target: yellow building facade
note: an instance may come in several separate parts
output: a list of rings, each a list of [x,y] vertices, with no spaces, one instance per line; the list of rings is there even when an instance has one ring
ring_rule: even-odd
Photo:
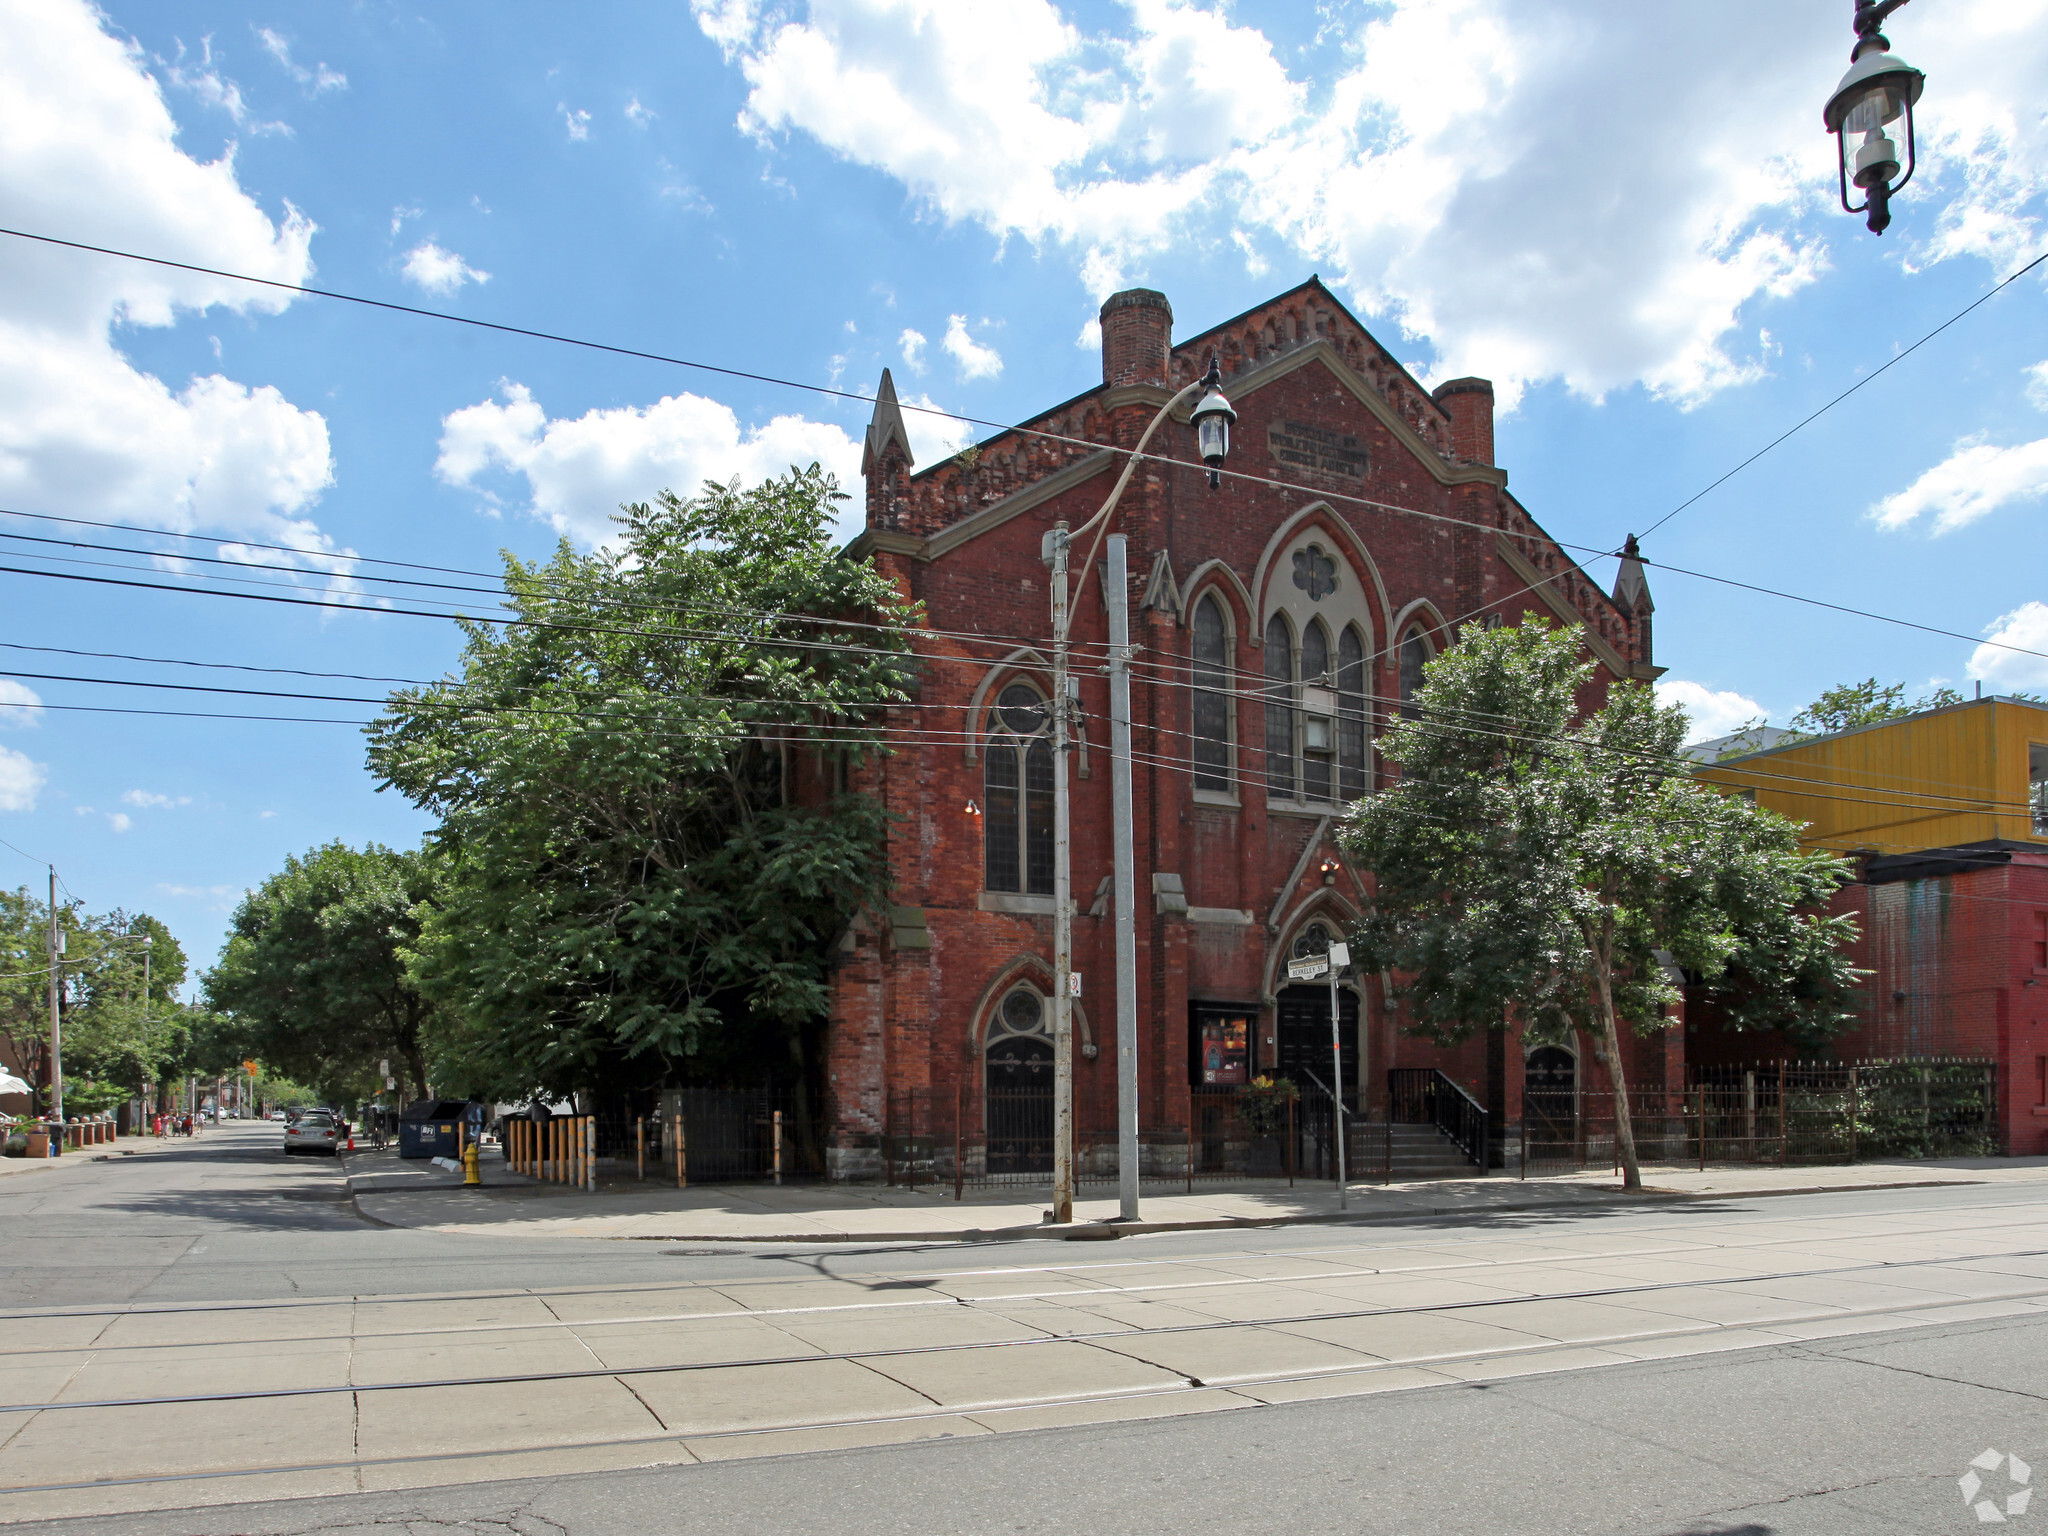
[[[1753,797],[1758,804],[1806,825],[1808,847],[1878,857],[1998,841],[2048,846],[2048,706],[2006,697],[1989,697],[1704,764],[1699,777]]]

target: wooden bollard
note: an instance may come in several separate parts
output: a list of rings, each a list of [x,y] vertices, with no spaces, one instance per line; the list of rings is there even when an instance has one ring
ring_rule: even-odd
[[[782,1112],[778,1110],[773,1112],[773,1173],[774,1183],[779,1187],[782,1181]]]
[[[644,1181],[646,1175],[645,1162],[645,1117],[636,1117],[636,1162],[638,1179]]]
[[[684,1136],[684,1121],[682,1115],[673,1116],[674,1146],[674,1159],[677,1188],[687,1188],[687,1163]]]

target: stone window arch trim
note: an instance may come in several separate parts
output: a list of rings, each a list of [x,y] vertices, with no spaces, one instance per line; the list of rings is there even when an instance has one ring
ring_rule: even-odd
[[[1454,638],[1449,625],[1434,604],[1426,598],[1418,598],[1407,604],[1396,617],[1384,658],[1385,676],[1390,677],[1388,709],[1399,710],[1404,702],[1401,697],[1401,651],[1410,633],[1419,631],[1429,654],[1426,660],[1442,655]]]
[[[1254,600],[1246,605],[1260,616],[1256,629],[1248,626],[1254,648],[1263,644],[1264,621],[1269,609],[1276,606],[1271,588],[1284,553],[1311,525],[1327,534],[1360,579],[1364,636],[1370,650],[1375,632],[1389,632],[1383,623],[1392,609],[1381,574],[1358,533],[1325,502],[1317,501],[1301,507],[1277,527],[1261,553],[1249,591]]]
[[[1277,1006],[1277,993],[1285,984],[1285,964],[1292,956],[1292,947],[1305,929],[1319,921],[1331,928],[1340,940],[1364,915],[1361,909],[1340,892],[1330,888],[1321,888],[1303,897],[1279,924],[1277,938],[1268,947],[1262,975],[1261,996],[1268,1009]],[[1349,990],[1359,997],[1363,1006],[1368,990],[1354,967],[1353,979],[1339,982],[1340,989]],[[1313,984],[1327,986],[1326,981]]]
[[[1231,566],[1221,558],[1213,558],[1196,567],[1181,588],[1186,598],[1177,619],[1183,627],[1190,625],[1194,605],[1206,591],[1214,591],[1224,594],[1221,600],[1234,634],[1250,637],[1256,628],[1256,605],[1249,590]],[[1249,642],[1256,648],[1260,641],[1252,637]]]
[[[980,759],[979,746],[987,730],[987,719],[993,697],[999,696],[1001,688],[1014,680],[1024,681],[1035,687],[1045,699],[1053,697],[1051,663],[1035,649],[1027,647],[1014,651],[988,668],[974,689],[967,709],[963,761],[973,764]]]
[[[1026,953],[1018,956],[998,970],[977,1001],[969,1017],[969,1028],[964,1042],[966,1055],[979,1060],[988,1048],[990,1030],[1004,999],[1021,984],[1033,986],[1050,1006],[1055,978],[1049,961],[1035,954]],[[1099,1052],[1082,1000],[1072,999],[1072,1017],[1080,1056],[1089,1061],[1097,1059]]]

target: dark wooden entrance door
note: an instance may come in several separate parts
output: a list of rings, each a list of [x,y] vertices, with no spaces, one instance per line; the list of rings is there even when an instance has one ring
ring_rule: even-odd
[[[1278,1075],[1288,1077],[1310,1092],[1316,1079],[1329,1086],[1333,1075],[1330,1016],[1330,996],[1328,986],[1302,985],[1285,988],[1278,996],[1276,1043]],[[1341,1093],[1348,1110],[1356,1114],[1358,1108],[1359,1043],[1357,994],[1341,986],[1337,994],[1343,1082]]]
[[[986,1160],[989,1174],[1050,1173],[1052,1166],[1054,1116],[1052,1083],[1054,1056],[1050,1042],[1036,1037],[1008,1036],[990,1046],[986,1058]]]

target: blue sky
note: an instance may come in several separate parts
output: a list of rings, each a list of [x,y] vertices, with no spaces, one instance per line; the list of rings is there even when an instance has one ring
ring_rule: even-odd
[[[1928,71],[1920,172],[1882,241],[1837,209],[1819,107],[1847,61],[1847,5],[1723,0],[1705,27],[1696,8],[1618,0],[1447,0],[1210,5],[1161,0],[698,0],[693,4],[251,4],[241,0],[0,0],[0,224],[863,391],[890,365],[906,397],[986,419],[1016,419],[1098,378],[1088,325],[1104,294],[1137,283],[1164,289],[1186,335],[1317,273],[1423,378],[1488,375],[1501,392],[1498,456],[1522,500],[1559,539],[1610,549],[2048,247],[2048,0],[1921,0],[1890,23],[1896,49]],[[818,458],[854,479],[861,405],[0,240],[0,507],[201,535],[201,542],[72,530],[143,556],[5,542],[5,565],[108,575],[46,557],[143,566],[146,580],[183,581],[171,551],[242,559],[304,596],[351,592],[357,554],[489,571],[498,555],[602,538],[618,500]],[[2048,478],[2048,289],[2035,273],[1658,532],[1653,558],[2009,643],[2016,651],[1916,633],[1653,570],[1660,661],[1706,731],[1761,712],[1781,722],[1823,687],[1851,678],[2003,689],[2048,686],[2047,585],[2040,516]],[[363,717],[364,707],[108,687],[42,678],[0,679],[0,837],[8,884],[50,859],[87,907],[153,911],[206,963],[241,892],[303,849],[332,838],[413,843],[424,821],[369,780],[353,728],[84,712],[63,705]],[[0,643],[383,677],[433,677],[458,651],[450,625],[357,607],[339,612],[0,574]],[[2,649],[0,670],[375,696],[380,684],[179,668]],[[922,417],[912,428],[924,461],[969,429]],[[324,551],[294,558],[248,552],[249,541]],[[0,532],[51,535],[58,527],[0,517]]]

